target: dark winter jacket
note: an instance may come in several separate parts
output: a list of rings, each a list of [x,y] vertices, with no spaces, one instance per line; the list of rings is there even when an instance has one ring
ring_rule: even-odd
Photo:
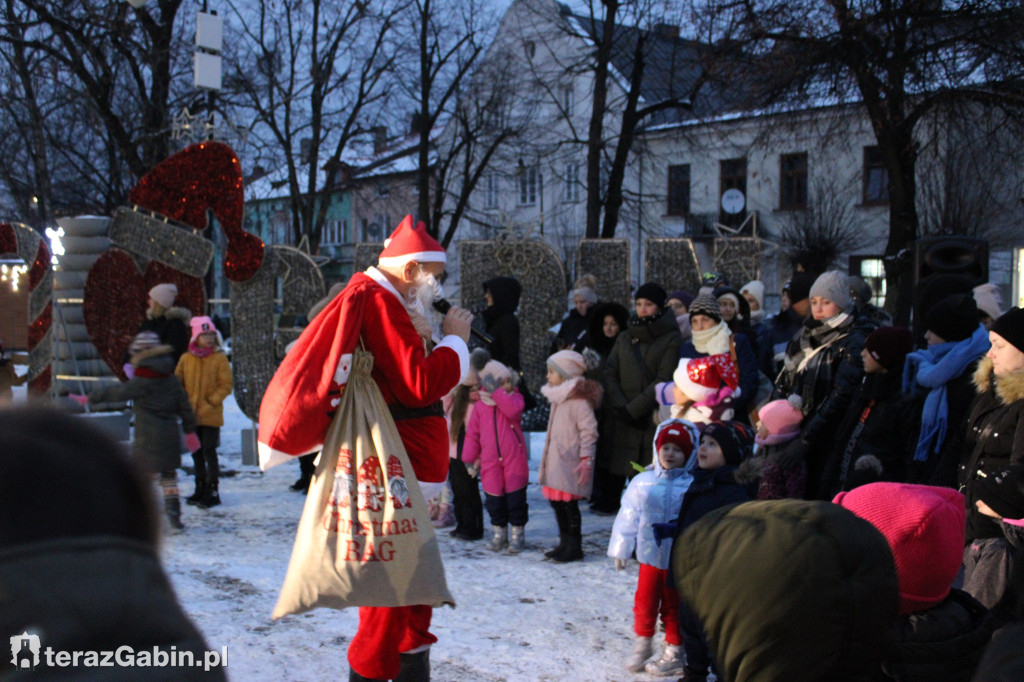
[[[144,320],[138,331],[153,331],[159,336],[161,344],[166,344],[173,348],[172,358],[176,364],[182,355],[187,351],[191,336],[189,324],[192,314],[187,308],[173,307],[166,310],[162,316]]]
[[[603,384],[605,369],[617,337],[609,338],[604,335],[603,330],[604,318],[609,315],[613,316],[619,324],[620,330],[626,330],[628,322],[628,313],[625,307],[615,302],[604,302],[593,307],[587,334],[588,349],[597,355],[598,359],[596,366],[586,372],[586,377]],[[594,411],[598,421],[598,440],[595,466],[605,470],[609,469],[614,449],[612,434],[614,428],[610,423],[614,417],[611,410],[607,407],[607,401],[602,400],[601,405]]]
[[[724,506],[748,501],[754,498],[759,471],[753,459],[747,459],[738,466],[727,465],[713,470],[697,469],[693,470],[693,480],[683,498],[679,514],[676,521],[677,537],[707,513]]]
[[[520,302],[521,287],[518,281],[511,277],[497,277],[483,282],[483,288],[491,293],[493,305],[485,309],[482,315],[484,319],[486,331],[494,340],[488,349],[492,358],[511,368],[517,372],[521,370],[520,353],[520,326],[515,314]]]
[[[569,348],[578,352],[589,345],[588,332],[589,324],[596,306],[593,305],[589,307],[586,315],[581,315],[575,307],[563,318],[558,332],[551,346],[550,352],[553,353],[564,348]]]
[[[187,393],[174,372],[175,367],[171,347],[162,345],[142,351],[131,358],[136,369],[135,376],[126,383],[114,385],[91,392],[88,397],[92,403],[132,400],[135,416],[134,452],[146,468],[154,472],[175,469],[181,465],[181,433],[195,433],[196,422]]]
[[[891,646],[899,599],[894,561],[887,540],[873,525],[836,504],[798,500],[754,501],[715,510],[692,525],[675,543],[671,564],[677,590],[703,626],[721,679],[733,682],[865,682],[879,679],[883,655]]]
[[[897,628],[897,641],[886,657],[883,668],[887,680],[898,682],[969,682],[992,634],[985,607],[964,591],[953,588],[945,600],[932,609],[899,617]]]
[[[974,381],[978,394],[972,404],[966,425],[957,437],[962,458],[959,473],[959,482],[967,502],[967,518],[966,541],[1003,536],[1002,524],[976,510],[977,492],[975,485],[981,474],[986,474],[1010,464],[1024,464],[1024,370],[1017,370],[997,379],[992,373],[992,360],[983,357],[974,375]]]
[[[662,312],[657,318],[648,321],[631,318],[627,329],[619,335],[609,357],[604,374],[605,404],[612,417],[605,426],[610,427],[611,451],[610,471],[615,475],[628,476],[635,473],[631,461],[645,466],[651,462],[652,454],[651,446],[656,426],[653,416],[658,407],[654,389],[657,383],[671,380],[678,361],[678,349],[681,337],[673,315]]]
[[[803,401],[802,411],[805,416],[800,437],[790,445],[789,450],[798,449],[806,459],[808,468],[807,491],[809,496],[818,492],[830,442],[843,418],[855,392],[863,379],[863,364],[861,354],[866,336],[865,330],[858,325],[855,317],[846,323],[844,333],[826,345],[811,349],[817,351],[802,369],[784,369],[777,379],[773,399],[784,399],[793,394],[800,395]],[[800,355],[800,340],[802,336],[811,336],[811,331],[822,323],[809,318],[805,323],[801,333],[791,341],[787,350],[787,357]]]
[[[900,391],[901,377],[899,372],[866,374],[853,396],[842,421],[832,437],[828,438],[829,451],[819,485],[817,499],[832,499],[838,492],[876,481],[905,481],[907,462],[917,440],[920,403],[918,397],[905,395]]]
[[[783,366],[782,358],[789,343],[802,329],[804,318],[790,308],[766,319],[760,328],[760,332],[757,340],[758,354],[758,368],[773,380],[777,377]]]
[[[734,419],[746,423],[748,410],[754,406],[750,403],[756,395],[759,382],[759,378],[756,355],[747,336],[739,333],[732,333],[732,340],[736,355],[736,362],[739,378],[740,395],[732,398],[732,404],[735,414]],[[681,344],[679,348],[679,359],[704,358],[707,354],[696,350],[692,339]]]
[[[5,638],[26,632],[39,634],[41,647],[61,651],[114,651],[123,646],[131,647],[136,655],[146,650],[152,657],[154,646],[165,652],[191,652],[195,661],[203,661],[207,644],[183,611],[152,547],[139,542],[110,536],[90,536],[31,543],[0,549],[0,630]],[[226,680],[223,668],[214,668],[205,673],[201,667],[71,667],[48,670],[44,661],[35,674],[51,679],[188,680]],[[0,656],[0,679],[12,673],[9,655]]]

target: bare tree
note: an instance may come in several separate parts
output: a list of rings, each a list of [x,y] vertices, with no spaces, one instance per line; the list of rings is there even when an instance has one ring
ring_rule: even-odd
[[[851,195],[834,177],[824,177],[817,180],[810,189],[806,209],[785,212],[777,221],[778,242],[788,253],[791,263],[800,265],[808,272],[820,273],[835,267],[842,255],[854,252],[866,246],[869,240],[863,219],[852,204],[844,198]]]
[[[249,141],[253,155],[282,168],[291,203],[292,233],[296,244],[306,238],[313,252],[318,248],[331,195],[340,188],[343,157],[357,137],[373,128],[385,105],[397,48],[392,39],[395,18],[405,5],[404,0],[378,3],[338,3],[325,0],[275,2],[261,0],[253,10],[247,2],[234,4],[242,23],[237,42],[241,49],[227,71],[224,98],[240,117],[251,117],[253,122]]]
[[[1024,74],[1024,48],[1018,29],[1024,19],[1024,7],[1016,0],[969,0],[953,4],[926,0],[869,0],[864,2],[797,0],[694,0],[692,9],[701,37],[719,48],[714,64],[719,76],[748,83],[756,97],[750,107],[805,106],[810,102],[859,101],[871,123],[888,176],[889,232],[885,250],[888,290],[897,293],[887,301],[899,324],[908,322],[913,274],[909,253],[920,229],[917,205],[917,167],[923,124],[937,110],[972,102],[1016,112],[1024,110],[1024,95],[1019,85]]]

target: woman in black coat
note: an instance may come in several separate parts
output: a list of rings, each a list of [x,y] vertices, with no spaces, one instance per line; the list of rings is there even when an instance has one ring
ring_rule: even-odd
[[[520,326],[515,314],[519,304],[521,293],[521,284],[514,277],[500,276],[485,281],[483,285],[486,308],[482,314],[485,322],[485,330],[494,340],[488,349],[493,359],[511,368],[517,372],[521,371],[520,354]]]

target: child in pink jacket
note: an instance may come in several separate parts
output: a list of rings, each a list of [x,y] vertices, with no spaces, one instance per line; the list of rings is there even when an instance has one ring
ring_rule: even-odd
[[[517,554],[525,548],[525,526],[528,520],[528,508],[526,490],[529,475],[527,454],[520,422],[524,409],[524,397],[516,390],[510,369],[499,362],[491,359],[480,373],[480,402],[475,405],[466,428],[463,459],[468,468],[479,469],[486,500],[485,504],[492,523],[493,538],[487,545],[488,550],[497,551],[507,548],[509,553]],[[512,527],[510,541],[508,527],[509,523]]]
[[[547,383],[540,390],[550,403],[550,413],[545,443],[539,469],[539,480],[544,496],[554,509],[559,529],[560,545],[544,554],[558,563],[583,560],[581,524],[578,500],[590,497],[593,481],[593,467],[598,435],[598,424],[594,412],[600,405],[603,389],[597,382],[584,378],[583,374],[588,368],[584,357],[576,351],[564,350],[551,355],[547,361]]]

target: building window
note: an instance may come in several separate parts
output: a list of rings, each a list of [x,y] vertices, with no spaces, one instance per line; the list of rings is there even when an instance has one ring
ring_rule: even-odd
[[[687,216],[690,211],[690,164],[668,166],[667,214],[673,216]]]
[[[572,86],[567,86],[562,89],[562,103],[564,115],[567,119],[574,115],[575,99],[575,94]]]
[[[498,206],[498,198],[500,189],[499,184],[499,176],[495,173],[490,173],[485,176],[485,208],[490,209],[496,209]]]
[[[807,209],[807,152],[790,154],[783,154],[780,158],[780,194],[779,205],[780,209]]]
[[[727,159],[720,161],[720,188],[719,199],[727,190],[735,189],[740,191],[746,200],[746,171],[747,162],[745,158]],[[730,214],[721,209],[720,214],[720,222],[729,225],[739,224],[742,220],[745,212],[741,211],[737,214]]]
[[[580,202],[582,194],[579,177],[580,173],[580,165],[573,163],[566,166],[565,181],[566,179],[566,198],[567,202]]]
[[[889,178],[878,146],[865,146],[863,150],[863,204],[887,204],[889,200],[888,191]]]
[[[538,188],[538,177],[539,175],[537,167],[521,167],[519,174],[519,192],[518,203],[522,206],[532,205],[536,204]]]

